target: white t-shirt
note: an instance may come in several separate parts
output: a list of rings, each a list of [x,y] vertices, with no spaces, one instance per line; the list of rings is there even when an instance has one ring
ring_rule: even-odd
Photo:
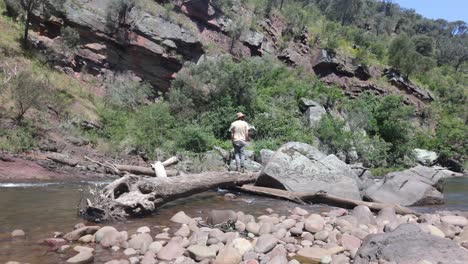
[[[247,140],[249,127],[248,123],[242,120],[236,120],[231,124],[230,129],[229,129],[232,135],[233,142],[240,141],[246,142]]]

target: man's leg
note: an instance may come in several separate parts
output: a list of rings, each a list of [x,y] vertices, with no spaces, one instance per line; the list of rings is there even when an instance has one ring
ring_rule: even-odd
[[[241,171],[244,172],[245,168],[244,164],[245,162],[245,145],[242,145],[240,148],[240,161]]]
[[[241,155],[240,146],[238,144],[234,143],[233,145],[234,149],[234,155],[236,163],[236,171],[240,171],[241,161]]]

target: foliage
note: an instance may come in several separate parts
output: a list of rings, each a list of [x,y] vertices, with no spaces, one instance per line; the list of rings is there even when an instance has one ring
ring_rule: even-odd
[[[171,90],[167,97],[172,112],[178,120],[183,118],[186,122],[199,123],[203,128],[208,128],[218,140],[229,140],[228,128],[233,119],[235,113],[241,111],[246,113],[249,122],[258,128],[255,141],[259,140],[277,146],[288,141],[296,140],[307,142],[312,142],[312,134],[302,123],[301,115],[290,109],[297,109],[297,100],[305,95],[311,95],[320,86],[315,84],[312,80],[302,79],[299,72],[292,71],[272,59],[266,58],[252,58],[243,60],[238,63],[233,62],[229,57],[220,57],[212,59],[208,59],[196,65],[192,65],[178,74]]]
[[[316,129],[316,134],[322,143],[326,145],[330,149],[332,153],[336,154],[342,151],[346,153],[351,151],[352,146],[351,139],[352,135],[351,131],[345,129],[346,122],[344,120],[340,120],[331,116],[327,115],[321,118],[321,120],[319,124]]]
[[[462,120],[458,118],[445,118],[440,121],[436,130],[435,144],[435,148],[439,151],[440,159],[445,160],[452,158],[459,160],[465,159],[468,152],[468,141],[467,137],[468,133],[468,128]]]
[[[65,45],[70,48],[74,48],[78,46],[80,43],[80,36],[77,30],[74,29],[70,27],[64,27],[61,32]]]
[[[389,164],[400,164],[405,158],[410,156],[413,145],[413,141],[412,126],[409,120],[413,114],[413,109],[408,106],[404,106],[402,102],[402,98],[397,96],[388,96],[380,98],[370,94],[365,94],[356,100],[347,102],[346,106],[347,118],[351,131],[353,131],[353,137],[354,144],[363,161],[378,166],[383,166]],[[364,129],[365,133],[360,132],[360,129]]]
[[[13,152],[20,152],[24,151],[29,150],[36,145],[36,131],[35,127],[28,122],[23,122],[17,126],[13,128],[7,128],[0,125],[0,150],[3,150]]]
[[[326,13],[328,17],[336,21],[340,22],[342,26],[354,22],[359,15],[362,10],[363,2],[362,0],[332,0],[326,9]]]
[[[431,56],[433,53],[434,48],[433,45],[433,40],[431,37],[423,35],[417,35],[413,37],[412,40],[414,43],[416,51],[420,54],[424,56]]]
[[[246,31],[247,27],[242,16],[238,16],[228,24],[227,29],[228,35],[230,36],[231,40],[230,49],[229,47],[230,52],[232,52],[234,48],[236,43],[237,43],[244,32]]]
[[[403,34],[394,39],[391,43],[389,49],[389,64],[404,73],[408,78],[412,72],[415,70],[415,66],[418,61],[419,57],[418,53],[416,52],[414,44],[408,36]]]
[[[177,148],[184,150],[191,151],[197,153],[202,153],[212,149],[215,144],[216,140],[210,128],[194,124],[186,126],[179,130],[177,132],[175,140]]]
[[[109,2],[109,6],[105,9],[107,10],[106,17],[106,25],[108,30],[112,33],[116,33],[119,29],[123,28],[127,28],[129,23],[128,18],[130,11],[134,8],[136,4],[135,0],[114,0]]]
[[[32,72],[28,71],[23,71],[14,78],[9,85],[10,90],[12,99],[14,103],[15,120],[22,121],[23,117],[30,109],[35,108],[40,109],[38,108],[44,107],[44,102],[46,101],[47,95],[50,89],[48,83],[34,76]]]
[[[111,105],[132,110],[136,109],[136,107],[142,104],[152,93],[152,87],[148,84],[133,80],[131,75],[126,74],[121,74],[116,76],[112,76],[110,80],[106,83],[105,87],[106,91],[106,95],[104,101],[107,105]]]

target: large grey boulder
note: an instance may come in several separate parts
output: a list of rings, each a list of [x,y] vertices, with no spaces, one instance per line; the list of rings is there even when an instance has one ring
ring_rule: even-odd
[[[457,176],[457,174],[439,167],[426,167],[419,165],[415,167],[407,170],[387,174],[383,179],[376,182],[364,191],[364,195],[372,201],[390,203],[394,203],[406,206],[416,205],[435,204],[443,203],[443,196],[442,192],[444,184],[444,179],[451,177]]]
[[[275,188],[297,192],[316,192],[322,190],[339,197],[360,200],[361,198],[359,190],[360,180],[350,167],[333,155],[326,155],[314,147],[304,143],[291,142],[284,145],[272,156],[267,164],[263,169],[256,183],[257,186],[261,186]]]
[[[393,231],[381,234],[376,234],[367,236],[356,254],[354,264],[366,264],[374,261],[383,260],[396,263],[403,264],[417,263],[423,260],[428,260],[432,263],[440,263],[455,264],[468,263],[468,251],[460,247],[453,241],[429,234],[422,231],[417,225],[409,224],[403,224]]]

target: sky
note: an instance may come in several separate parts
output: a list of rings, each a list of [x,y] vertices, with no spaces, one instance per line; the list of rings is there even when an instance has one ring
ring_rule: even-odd
[[[468,23],[468,0],[394,0],[391,2],[397,3],[401,6],[405,8],[411,9],[415,9],[417,13],[421,14],[425,17],[433,19],[442,18],[451,22],[458,20],[462,20]]]

